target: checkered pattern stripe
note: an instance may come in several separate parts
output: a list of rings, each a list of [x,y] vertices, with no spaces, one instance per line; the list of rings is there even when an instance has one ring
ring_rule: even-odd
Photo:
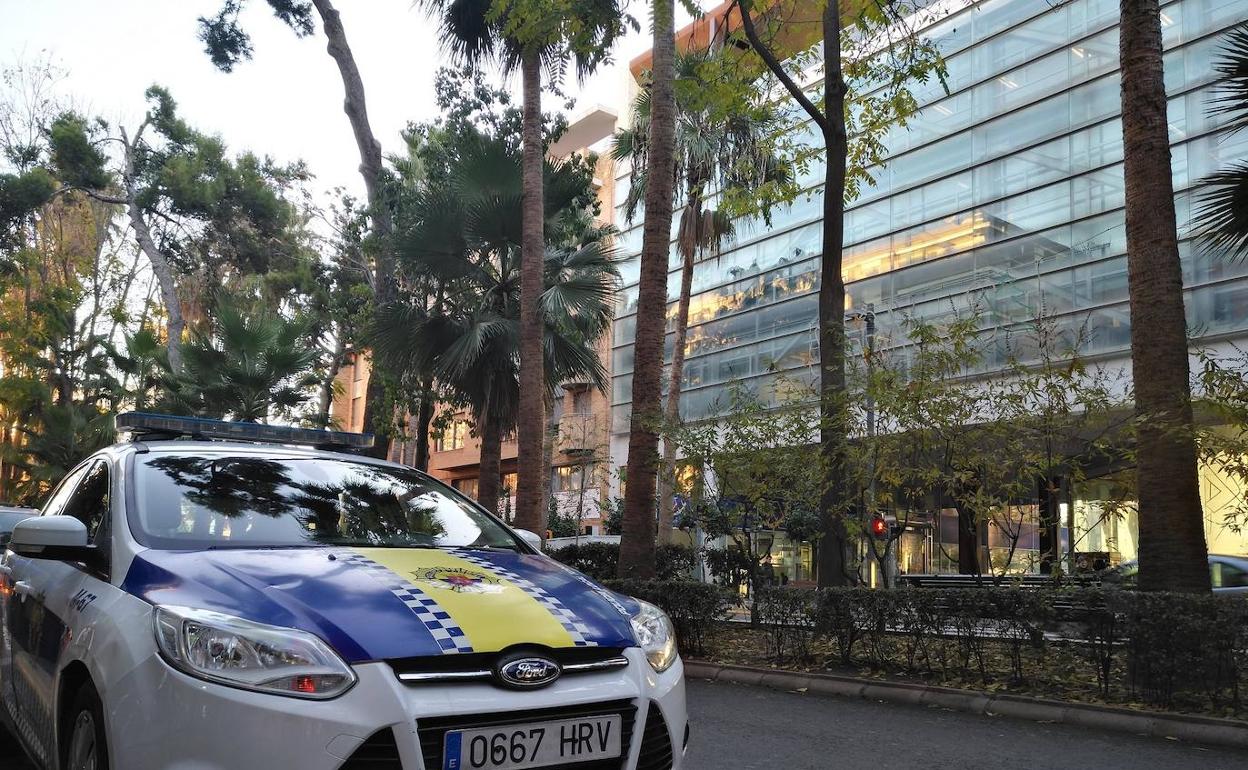
[[[578,618],[575,613],[555,597],[519,574],[504,568],[470,551],[457,551],[456,556],[485,569],[515,585],[542,605],[563,627],[573,640],[574,646],[581,647],[599,646],[597,642],[590,639],[594,632]]]
[[[581,573],[571,567],[556,560],[550,560],[579,582],[583,584],[614,607],[623,617],[630,618],[634,615],[610,592],[600,586]]]
[[[366,569],[370,575],[385,585],[388,590],[405,604],[429,631],[444,654],[469,653],[474,651],[463,631],[437,602],[414,585],[401,579],[386,567],[360,554],[339,552],[335,555],[341,560]]]

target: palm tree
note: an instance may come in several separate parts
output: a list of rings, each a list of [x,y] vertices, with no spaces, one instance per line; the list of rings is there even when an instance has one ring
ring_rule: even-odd
[[[545,248],[544,223],[543,161],[545,146],[542,127],[541,96],[543,68],[556,80],[571,55],[579,75],[586,75],[609,56],[613,45],[625,32],[625,16],[617,0],[577,0],[565,11],[533,7],[511,8],[498,15],[494,5],[476,0],[418,0],[430,13],[439,17],[445,46],[455,58],[474,67],[490,59],[500,60],[507,72],[521,72],[523,99],[522,132],[523,168],[520,309],[520,386],[524,393],[545,393],[540,296],[543,255]],[[545,516],[542,491],[544,419],[545,399],[533,397],[521,400],[518,422],[518,489],[515,518],[518,526],[540,532]]]
[[[411,226],[399,234],[400,265],[409,277],[441,285],[443,294],[433,313],[426,302],[412,301],[383,308],[370,336],[379,360],[397,372],[430,372],[452,401],[469,405],[481,444],[478,501],[492,511],[498,507],[502,437],[516,426],[523,402],[535,399],[520,381],[524,208],[522,158],[502,140],[478,135],[463,137],[446,179],[425,180],[413,198]],[[594,345],[610,323],[613,297],[618,276],[610,249],[597,239],[578,246],[554,246],[545,250],[541,274],[542,357],[546,390],[539,398],[549,397],[553,383],[584,376],[601,389],[606,387],[606,375]],[[568,165],[546,161],[544,232],[564,232],[566,210],[582,196],[586,180]]]
[[[701,74],[717,54],[704,50],[691,50],[675,57],[676,109],[674,184],[683,185],[684,203],[680,210],[676,248],[682,260],[681,282],[674,322],[674,341],[663,423],[670,427],[678,422],[693,272],[696,259],[716,252],[733,233],[733,219],[724,208],[706,209],[705,196],[718,190],[721,198],[749,197],[765,185],[784,185],[792,181],[791,170],[776,158],[770,146],[780,129],[780,118],[771,104],[761,99],[748,99],[743,108],[726,111],[710,99]],[[615,134],[613,158],[632,161],[633,184],[625,201],[625,217],[631,223],[642,200],[647,174],[647,138],[650,122],[650,92],[644,89],[635,100],[631,125]],[[664,440],[663,463],[658,482],[658,530],[660,540],[665,539],[673,526],[676,448],[673,442]],[[752,84],[743,79],[737,85],[740,92],[754,95]],[[770,226],[770,207],[764,199],[760,209],[766,224]]]
[[[307,401],[318,382],[313,368],[317,350],[307,342],[308,325],[262,311],[246,314],[231,303],[220,302],[211,332],[197,332],[183,349],[184,371],[164,399],[174,408],[213,418],[266,423],[274,416],[289,416]]]
[[[42,502],[48,493],[73,467],[93,453],[113,443],[115,435],[113,416],[91,404],[78,402],[46,403],[38,403],[18,428],[23,437],[19,444],[4,444],[1,460],[23,470],[12,482],[11,496],[18,504],[34,506]]]
[[[1190,392],[1188,349],[1167,124],[1159,0],[1121,0],[1120,54],[1128,267],[1133,371],[1139,375],[1134,378],[1135,410],[1139,428],[1137,450],[1140,588],[1148,590],[1209,591],[1210,584],[1197,472],[1197,459]]]
[[[1203,223],[1200,236],[1204,247],[1210,251],[1223,252],[1236,259],[1248,259],[1248,161],[1238,161],[1204,179],[1202,185],[1205,189],[1200,197],[1201,205],[1197,211],[1196,220]],[[1220,58],[1215,65],[1215,71],[1226,80],[1221,84],[1222,93],[1211,109],[1211,113],[1228,116],[1227,131],[1232,132],[1248,128],[1248,24],[1229,33]]]
[[[667,293],[667,271],[675,172],[675,130],[677,114],[674,91],[675,69],[675,24],[673,0],[654,0],[652,25],[653,55],[647,164],[648,172],[645,187],[645,218],[638,284],[638,308],[635,334],[632,411],[630,424],[621,546],[618,570],[621,577],[651,578],[655,573],[654,504],[659,461],[657,425],[661,420],[661,378],[663,365]]]

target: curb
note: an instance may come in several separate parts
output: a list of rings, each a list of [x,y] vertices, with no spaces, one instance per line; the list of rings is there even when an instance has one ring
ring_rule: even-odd
[[[1002,694],[898,682],[888,682],[829,674],[796,672],[747,666],[717,664],[689,659],[684,664],[686,677],[787,690],[803,690],[816,694],[857,698],[918,706],[938,707],[968,713],[1056,723],[1170,739],[1248,749],[1248,721],[1191,715],[1144,712],[1119,707],[1067,702],[1010,694]]]

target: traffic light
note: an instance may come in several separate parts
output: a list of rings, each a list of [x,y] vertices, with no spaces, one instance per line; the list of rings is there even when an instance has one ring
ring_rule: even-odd
[[[869,520],[868,529],[871,536],[877,539],[885,539],[888,537],[890,528],[888,523],[884,517],[880,515],[876,515]]]

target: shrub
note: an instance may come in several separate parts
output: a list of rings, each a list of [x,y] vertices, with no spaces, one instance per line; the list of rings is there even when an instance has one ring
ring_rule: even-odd
[[[598,581],[616,579],[619,556],[619,545],[614,543],[588,542],[569,545],[549,552],[550,556]],[[691,546],[673,544],[659,546],[656,550],[656,581],[686,580],[691,579],[695,562],[695,553]]]
[[[619,544],[596,542],[587,542],[579,544],[573,544],[548,552],[551,557],[599,581],[616,579],[619,554]]]
[[[730,598],[722,588],[695,581],[663,581],[611,580],[604,583],[611,589],[654,604],[664,610],[672,620],[680,649],[684,654],[705,655],[715,624],[725,618]]]
[[[816,629],[816,609],[819,597],[817,593],[808,589],[769,587],[758,590],[755,599],[755,616],[767,631],[768,652],[777,663],[788,660],[805,661],[810,657],[810,648]]]
[[[740,590],[748,585],[751,572],[756,567],[748,556],[735,547],[709,548],[703,554],[708,568],[717,584],[732,589]]]
[[[1215,707],[1227,701],[1236,707],[1240,704],[1238,687],[1248,612],[1242,599],[1209,595],[1124,592],[1113,601],[1114,609],[1121,613],[1125,621],[1128,683],[1132,691],[1150,702],[1165,706],[1173,705],[1180,694],[1190,696],[1203,693]]]
[[[693,577],[696,558],[695,551],[691,546],[678,544],[659,545],[656,551],[656,579],[661,581],[688,580]]]

